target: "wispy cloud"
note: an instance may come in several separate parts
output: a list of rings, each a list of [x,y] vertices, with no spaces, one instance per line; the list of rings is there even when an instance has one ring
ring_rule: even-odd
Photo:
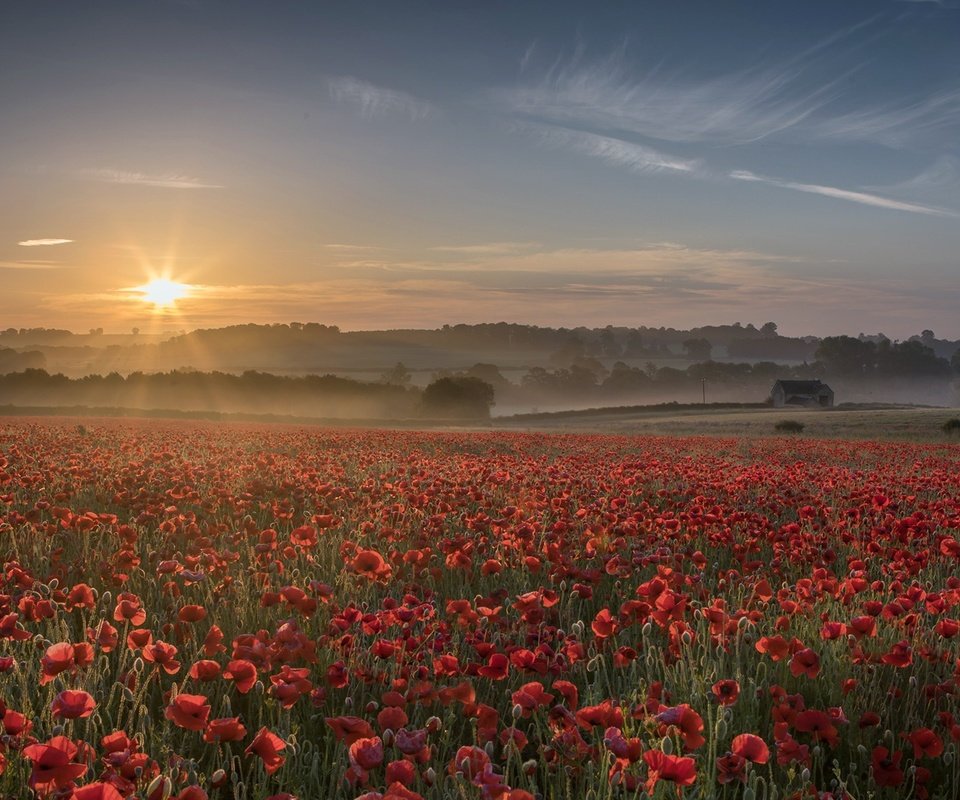
[[[486,96],[496,110],[514,117],[601,132],[626,132],[663,142],[741,145],[777,137],[803,141],[857,141],[900,147],[911,141],[954,139],[960,134],[960,90],[952,86],[872,104],[863,103],[864,94],[851,79],[868,61],[860,51],[865,44],[886,35],[890,28],[876,24],[880,14],[841,30],[777,62],[700,77],[671,69],[668,62],[646,67],[628,59],[624,47],[603,58],[588,60],[581,51],[538,71],[531,64],[533,50],[526,51],[518,83],[490,91]]]
[[[960,212],[914,203],[900,201],[864,192],[848,190],[824,185],[794,182],[758,175],[748,171],[739,170],[729,173],[729,177],[739,181],[757,182],[796,191],[815,194],[875,207],[941,217],[960,218]]]
[[[208,183],[198,178],[178,173],[167,173],[155,174],[109,168],[92,168],[81,170],[79,174],[81,178],[114,184],[143,186],[172,189],[220,189],[225,187],[219,184]]]
[[[917,140],[928,140],[941,137],[956,136],[960,130],[960,89],[952,89],[934,93],[928,96],[883,106],[857,110],[818,121],[810,132],[824,139],[868,141],[896,148]]]
[[[30,260],[24,260],[20,261],[0,261],[0,269],[17,270],[45,270],[58,269],[64,267],[60,263],[52,261]]]
[[[54,238],[41,238],[39,239],[29,239],[18,242],[19,246],[27,247],[46,246],[53,246],[71,243],[75,240],[70,239]]]
[[[545,146],[572,150],[634,172],[648,172],[671,171],[681,173],[694,173],[701,166],[699,160],[674,156],[645,145],[609,136],[559,126],[531,123],[518,123],[517,128],[537,139],[539,143]]]
[[[405,116],[414,121],[429,117],[436,113],[436,107],[430,103],[407,93],[382,87],[351,76],[343,76],[328,79],[328,86],[332,97],[339,102],[346,102],[358,108],[362,116],[369,118],[381,117],[393,114]]]
[[[435,251],[472,256],[500,255],[521,252],[540,247],[541,243],[529,241],[525,242],[493,242],[465,245],[455,245],[435,246],[429,249]]]
[[[864,187],[870,191],[879,191],[897,194],[902,193],[909,195],[927,195],[944,190],[956,190],[960,185],[960,159],[947,155],[938,158],[932,164],[915,175],[902,181],[893,184],[869,186]]]
[[[802,87],[800,79],[805,67],[792,64],[775,69],[730,73],[699,81],[666,75],[653,69],[638,78],[620,52],[600,61],[585,64],[578,58],[565,66],[554,66],[537,80],[529,80],[517,86],[493,91],[490,95],[500,109],[514,115],[564,125],[623,131],[663,141],[683,143],[703,142],[735,144],[760,140],[800,124],[840,94],[834,80],[812,89]]]

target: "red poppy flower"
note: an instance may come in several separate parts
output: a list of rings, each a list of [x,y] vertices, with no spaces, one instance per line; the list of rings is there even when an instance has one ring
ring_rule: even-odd
[[[729,679],[725,679],[716,682],[710,689],[716,701],[722,706],[731,706],[735,704],[740,694],[740,688],[739,683],[735,680]]]
[[[158,640],[154,643],[144,646],[142,650],[142,655],[145,661],[153,663],[160,667],[168,674],[176,674],[180,668],[180,662],[175,659],[178,651],[174,645]]]
[[[59,674],[75,666],[74,654],[75,654],[74,646],[68,642],[61,642],[49,646],[41,660],[41,670],[40,685],[44,685],[50,682]]]
[[[692,786],[696,779],[696,770],[694,758],[668,755],[659,750],[649,750],[642,755],[648,767],[648,778],[645,784],[646,791],[651,795],[657,783],[661,780],[672,782],[679,786]]]
[[[375,731],[367,721],[358,717],[348,716],[341,716],[333,718],[326,718],[326,723],[332,730],[336,738],[348,745],[361,738],[371,738],[375,736]]]
[[[51,790],[63,789],[72,785],[74,780],[85,774],[87,770],[86,764],[73,762],[80,749],[65,736],[55,736],[45,744],[33,744],[25,746],[21,752],[23,756],[31,761],[32,768],[29,782],[29,786],[41,794]]]
[[[918,759],[924,756],[934,758],[940,756],[944,750],[944,746],[942,741],[938,735],[930,728],[919,728],[904,736],[912,743],[914,750],[914,757]]]
[[[740,734],[734,738],[731,747],[731,751],[735,754],[751,762],[759,764],[766,764],[769,758],[769,750],[767,745],[760,737],[753,734]]]
[[[66,719],[73,719],[89,717],[93,712],[96,706],[94,698],[87,691],[77,690],[65,690],[57,694],[52,703],[51,709],[54,716]]]
[[[256,665],[252,662],[245,659],[230,660],[227,667],[223,672],[223,677],[233,681],[238,691],[242,694],[248,693],[256,683],[258,675]]]
[[[165,716],[181,728],[198,731],[204,730],[212,707],[207,703],[208,698],[202,695],[184,694],[178,694],[165,709]]]
[[[210,720],[204,733],[203,740],[209,743],[215,743],[235,741],[240,741],[245,737],[247,732],[245,728],[239,720],[239,717],[229,717]]]
[[[384,755],[383,742],[379,736],[364,738],[360,738],[353,741],[348,748],[348,755],[351,765],[355,766],[362,770],[367,771],[373,770],[383,763]]]
[[[248,755],[255,754],[261,758],[268,775],[277,771],[285,762],[285,758],[279,754],[286,747],[286,743],[264,726],[258,732],[254,739],[244,752]]]
[[[902,751],[890,752],[886,747],[878,746],[873,748],[871,761],[874,781],[881,787],[895,787],[900,785],[904,778],[904,771],[899,767],[902,756]]]
[[[729,752],[717,760],[717,782],[724,785],[737,781],[744,783],[747,781],[746,769],[747,760],[741,756]]]
[[[462,773],[468,780],[473,780],[487,770],[491,765],[490,757],[485,750],[475,746],[461,746],[448,766],[448,772],[451,776]]]
[[[691,707],[687,704],[682,704],[675,707],[665,709],[656,715],[656,720],[663,725],[676,727],[682,736],[685,750],[690,751],[698,748],[704,744],[706,740],[702,735],[704,724],[701,716]]]
[[[392,569],[386,562],[381,554],[374,549],[359,550],[349,564],[352,571],[371,580],[384,581],[388,579],[392,573]]]
[[[70,800],[124,800],[124,797],[112,784],[99,781],[74,789],[72,794]]]
[[[143,625],[147,617],[146,612],[143,608],[140,598],[134,594],[128,593],[121,593],[118,598],[113,617],[115,621],[124,622],[128,622],[135,626]]]
[[[809,648],[804,648],[794,653],[790,663],[790,668],[791,674],[798,678],[801,675],[805,675],[810,678],[816,678],[820,671],[820,659],[818,654],[813,650]]]

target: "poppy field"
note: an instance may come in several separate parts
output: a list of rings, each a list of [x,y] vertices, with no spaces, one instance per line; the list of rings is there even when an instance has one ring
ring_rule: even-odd
[[[960,445],[774,439],[325,430],[278,426],[21,420],[0,422],[0,798],[143,799],[531,800],[535,798],[953,798],[960,789]]]

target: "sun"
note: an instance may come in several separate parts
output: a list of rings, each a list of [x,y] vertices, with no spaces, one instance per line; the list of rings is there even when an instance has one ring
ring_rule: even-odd
[[[156,278],[141,286],[134,287],[135,291],[139,292],[143,301],[152,304],[156,309],[173,307],[178,300],[188,297],[191,286],[164,278]]]

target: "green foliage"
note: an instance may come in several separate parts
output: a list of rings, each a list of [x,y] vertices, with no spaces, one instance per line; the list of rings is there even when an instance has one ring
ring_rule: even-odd
[[[960,435],[960,418],[955,417],[946,421],[942,426],[942,430],[949,436]]]
[[[470,376],[449,376],[439,378],[428,385],[424,390],[422,397],[423,414],[428,417],[457,418],[466,419],[489,418],[490,408],[494,402],[494,388],[488,383],[478,378]]]
[[[776,431],[783,433],[800,433],[805,429],[805,424],[796,420],[788,419],[777,421],[774,427]]]

